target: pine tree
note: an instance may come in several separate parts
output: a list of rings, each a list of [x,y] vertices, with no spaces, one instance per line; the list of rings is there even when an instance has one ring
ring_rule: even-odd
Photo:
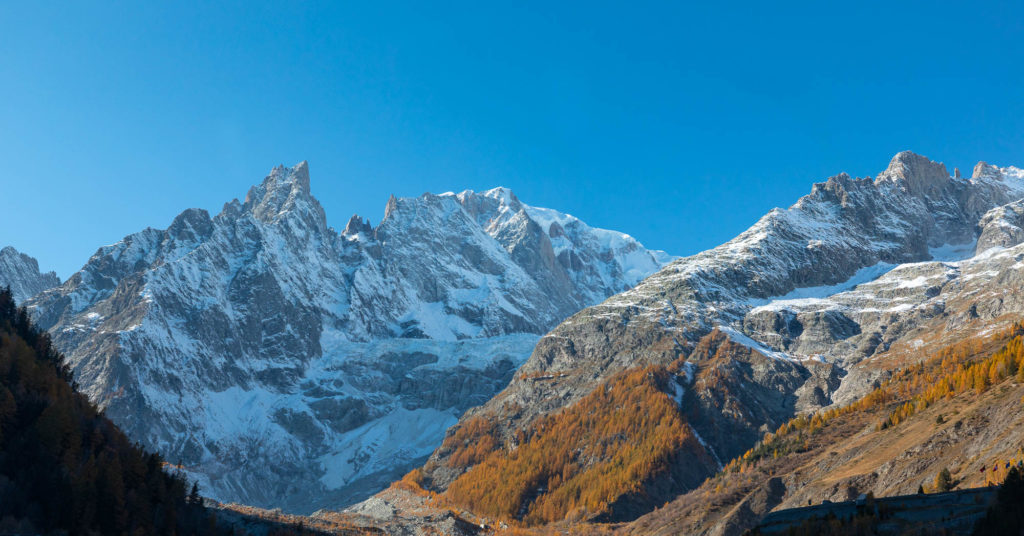
[[[988,386],[988,377],[983,373],[979,370],[975,370],[973,385],[976,392],[980,394],[986,390]]]
[[[190,492],[187,498],[187,503],[193,505],[198,505],[202,504],[202,499],[199,493],[198,481],[194,482]]]
[[[943,468],[936,476],[934,483],[935,492],[946,492],[951,490],[953,486],[952,478],[948,468]]]

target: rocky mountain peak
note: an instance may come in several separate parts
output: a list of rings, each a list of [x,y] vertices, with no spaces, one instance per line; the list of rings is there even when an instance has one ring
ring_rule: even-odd
[[[488,423],[490,436],[509,448],[517,434],[550,414],[563,414],[623,370],[649,366],[679,367],[677,399],[699,443],[721,460],[737,455],[789,416],[855,400],[886,378],[886,367],[920,355],[919,348],[941,337],[957,337],[1020,317],[1024,304],[1015,290],[1024,276],[1024,204],[1024,170],[981,165],[971,180],[951,178],[944,165],[909,151],[897,154],[876,180],[854,179],[843,173],[829,178],[787,209],[774,209],[734,239],[715,248],[671,263],[630,289],[575,314],[539,340],[533,352],[504,391],[484,405],[471,411],[450,437],[455,437],[471,419]],[[437,491],[462,491],[459,462],[443,444],[424,467],[425,480]],[[547,231],[557,253],[561,234],[574,232],[567,218],[549,218],[525,208]],[[703,351],[706,342],[728,341],[733,349],[727,352]],[[637,504],[626,494],[616,504]],[[519,469],[514,457],[501,461]],[[693,466],[688,458],[679,466]]]
[[[221,212],[217,216],[217,218],[225,218],[232,219],[238,217],[242,212],[242,203],[237,198],[223,204]]]
[[[509,188],[500,187],[482,192],[476,192],[472,190],[465,190],[453,196],[467,213],[473,217],[482,226],[487,227],[501,219],[501,214],[507,212],[514,214],[524,208],[522,204]]]
[[[290,168],[280,165],[272,169],[259,186],[253,186],[246,196],[243,208],[249,210],[257,220],[268,222],[276,221],[286,214],[297,209],[302,210],[311,209],[315,216],[324,217],[318,202],[311,196],[308,164],[305,160],[298,164]]]
[[[327,229],[322,208],[309,191],[309,169],[304,162],[292,167],[277,166],[242,201],[231,200],[213,220],[201,209],[184,210],[166,230],[146,229],[100,249],[65,285],[37,294],[27,305],[67,356],[83,389],[139,441],[184,462],[187,471],[213,497],[306,512],[359,499],[407,471],[441,442],[445,430],[467,408],[484,402],[507,383],[543,333],[573,313],[630,287],[668,262],[664,253],[648,251],[624,233],[594,228],[558,211],[524,205],[506,188],[471,194],[473,210],[454,193],[389,199],[385,216],[376,228],[355,214],[341,236]],[[556,225],[560,231],[553,242],[543,231]]]
[[[391,194],[386,204],[385,209],[384,219],[388,219],[392,214],[398,207],[398,200],[394,194]]]
[[[1000,175],[999,168],[984,161],[979,161],[973,169],[972,175],[972,179],[978,179],[992,177],[996,177]]]
[[[827,199],[839,203],[843,206],[847,206],[849,193],[854,187],[854,181],[859,179],[852,179],[845,171],[830,177],[825,182],[813,183],[810,195],[800,199],[797,203],[798,206],[804,206],[813,200]]]
[[[520,204],[520,201],[512,191],[512,190],[506,187],[497,187],[481,193],[485,197],[486,197],[498,200],[502,204],[507,206],[514,207]]]
[[[10,246],[0,249],[0,287],[10,286],[16,302],[20,303],[44,290],[58,286],[61,282],[55,272],[41,273],[36,259],[17,250]]]
[[[905,188],[909,193],[922,196],[929,196],[947,189],[951,185],[952,180],[944,164],[939,162],[935,162],[925,157],[909,151],[902,151],[894,156],[886,170],[879,175],[876,182],[881,183],[890,182],[898,184]]]

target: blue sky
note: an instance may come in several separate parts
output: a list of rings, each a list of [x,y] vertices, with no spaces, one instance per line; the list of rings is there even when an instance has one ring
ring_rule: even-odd
[[[877,174],[899,150],[910,149],[966,171],[978,160],[1024,166],[1024,14],[1021,3],[853,3],[849,5],[749,3],[536,2],[399,3],[379,2],[280,3],[76,2],[61,6],[40,2],[8,2],[0,10],[0,196],[0,245],[14,244],[66,278],[99,247],[148,226],[163,228],[184,208],[201,207],[216,212],[225,201],[242,196],[276,164],[310,160],[313,189],[337,229],[355,212],[379,222],[388,196],[509,186],[527,203],[560,209],[594,225],[628,232],[650,247],[688,255],[732,238],[772,207],[789,205],[815,182],[842,171],[861,176]]]

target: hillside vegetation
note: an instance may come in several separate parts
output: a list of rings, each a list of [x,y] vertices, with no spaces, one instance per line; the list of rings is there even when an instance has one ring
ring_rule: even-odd
[[[530,526],[571,518],[576,520],[615,517],[615,504],[627,495],[644,493],[646,484],[656,479],[673,479],[672,468],[681,452],[707,458],[679,411],[677,402],[666,394],[674,377],[665,367],[652,366],[625,371],[610,378],[604,385],[565,410],[538,420],[503,445],[488,422],[481,417],[468,421],[446,441],[446,447],[455,449],[450,461],[474,466],[451,484],[445,494],[446,499],[483,515],[522,521]],[[685,489],[680,482],[676,493]]]
[[[884,384],[853,404],[809,415],[801,415],[782,425],[774,434],[769,433],[754,447],[738,458],[731,461],[725,469],[731,472],[740,472],[768,456],[776,457],[804,447],[808,437],[837,419],[855,412],[873,411],[882,408],[894,408],[875,426],[879,430],[897,426],[912,416],[943,400],[948,400],[965,393],[981,394],[1011,376],[1024,384],[1024,327],[1016,323],[1011,329],[995,337],[1000,340],[1008,340],[999,350],[986,357],[975,360],[970,359],[982,352],[983,342],[978,340],[967,341],[945,348],[926,360],[899,371]]]
[[[1011,468],[997,494],[996,502],[991,507],[986,516],[977,523],[973,531],[974,536],[993,536],[1021,534],[1024,530],[1024,509],[1020,507],[1024,502],[1024,475],[1018,466]]]
[[[739,534],[754,525],[768,511],[830,501],[851,500],[868,491],[879,497],[982,486],[1002,482],[1011,467],[1024,459],[1024,371],[1024,329],[1019,324],[988,337],[966,340],[940,350],[899,371],[865,397],[849,405],[794,418],[766,436],[750,450],[728,463],[722,472],[662,508],[618,529],[629,534]]]

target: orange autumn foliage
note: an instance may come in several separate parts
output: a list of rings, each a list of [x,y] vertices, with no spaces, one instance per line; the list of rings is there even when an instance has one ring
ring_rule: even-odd
[[[990,387],[1010,377],[1017,376],[1019,371],[1024,369],[1024,328],[1016,324],[1011,330],[1011,338],[1001,349],[984,359],[968,362],[955,355],[940,355],[926,363],[919,364],[903,373],[900,394],[908,400],[889,414],[888,418],[878,425],[880,429],[897,425],[916,413],[927,408],[943,398],[950,398],[972,390],[977,394],[983,393]]]
[[[447,462],[448,467],[467,467],[475,465],[482,461],[499,446],[497,429],[492,421],[483,417],[477,416],[466,420],[457,427],[452,434],[445,438],[442,444],[442,449],[448,449],[453,451]]]
[[[399,480],[392,483],[391,488],[404,490],[423,497],[429,497],[433,494],[423,488],[423,483],[424,477],[422,469],[415,468],[404,476]]]
[[[480,514],[509,519],[519,519],[530,525],[603,513],[624,494],[640,492],[644,482],[666,470],[675,454],[687,444],[696,451],[700,448],[678,410],[676,402],[665,393],[672,375],[663,367],[653,366],[624,371],[608,379],[606,383],[576,403],[555,414],[539,419],[519,434],[507,449],[491,450],[479,463],[452,483],[445,494],[448,499]],[[476,431],[477,437],[497,441],[488,424],[474,419],[450,438],[452,447]],[[476,459],[485,450],[464,448],[456,453],[461,460]]]
[[[898,371],[882,385],[854,403],[814,414],[795,417],[778,428],[775,433],[767,433],[760,442],[741,456],[734,459],[723,469],[728,472],[742,472],[767,457],[776,457],[801,449],[807,437],[814,434],[838,417],[855,412],[868,411],[895,406],[875,428],[880,430],[895,426],[943,398],[949,398],[971,391],[980,394],[990,387],[1012,376],[1024,382],[1024,326],[1015,323],[1011,328],[993,336],[990,341],[1006,341],[999,349],[987,357],[977,357],[983,355],[984,341],[977,339],[963,341],[940,350],[924,361]]]

